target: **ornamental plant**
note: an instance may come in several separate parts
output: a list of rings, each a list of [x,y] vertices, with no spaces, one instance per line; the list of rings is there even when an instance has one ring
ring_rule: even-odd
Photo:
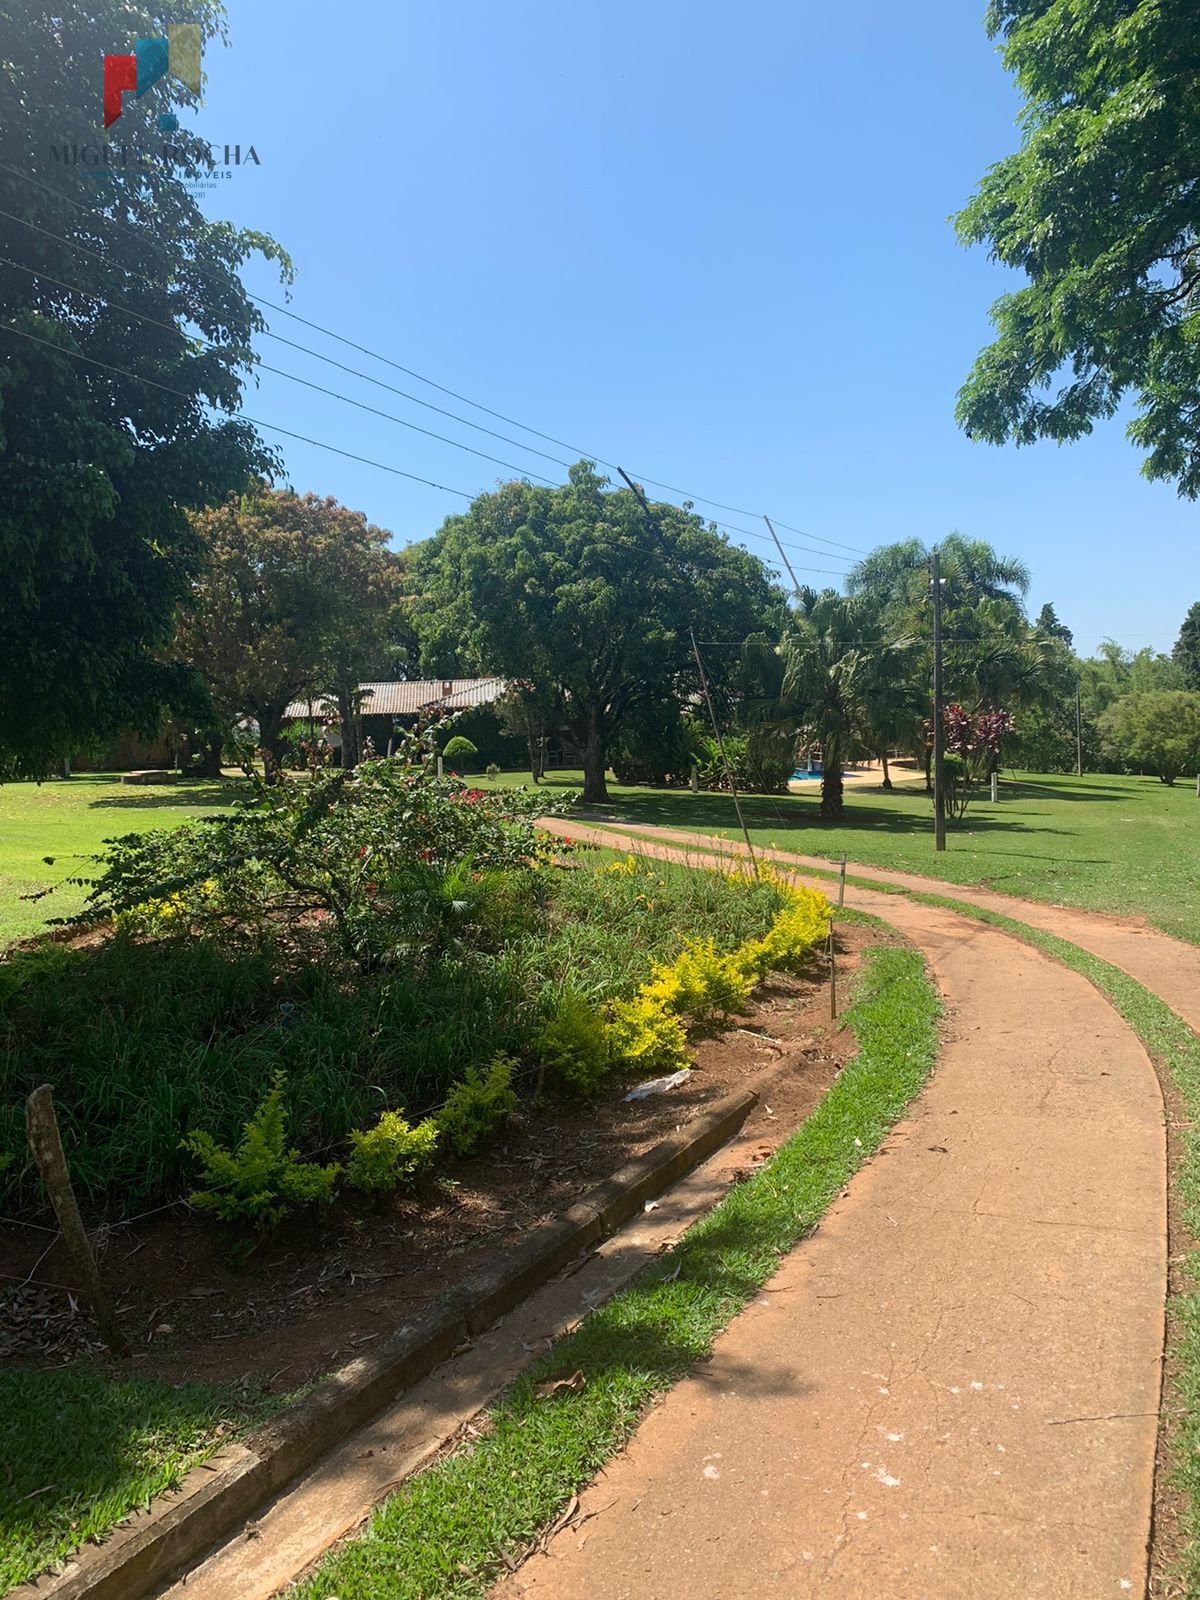
[[[331,1202],[341,1167],[337,1164],[321,1166],[302,1162],[298,1151],[287,1146],[283,1074],[277,1074],[270,1090],[243,1129],[242,1138],[234,1150],[223,1149],[206,1131],[195,1131],[181,1142],[201,1162],[203,1187],[189,1196],[189,1203],[198,1210],[212,1213],[221,1220],[247,1222],[263,1232],[275,1227],[288,1211]]]
[[[349,1186],[365,1193],[378,1194],[388,1193],[411,1179],[432,1159],[438,1139],[438,1128],[432,1118],[412,1126],[397,1109],[382,1112],[374,1128],[350,1132],[351,1155],[346,1165],[346,1181]]]
[[[442,724],[408,738],[395,758],[363,762],[353,772],[313,770],[311,781],[268,784],[248,769],[254,795],[228,816],[201,819],[178,828],[110,840],[87,900],[84,919],[134,913],[144,931],[166,936],[204,931],[214,937],[254,943],[305,936],[327,939],[365,970],[439,948],[447,929],[443,886],[451,875],[537,869],[553,858],[555,848],[535,825],[536,817],[565,810],[572,797],[551,800],[518,790],[484,792],[453,778],[438,779],[428,768],[427,754]]]
[[[509,1056],[497,1055],[486,1067],[474,1063],[450,1092],[442,1109],[435,1119],[437,1129],[456,1154],[464,1157],[472,1154],[496,1126],[515,1111],[518,1103],[512,1084],[516,1064]]]

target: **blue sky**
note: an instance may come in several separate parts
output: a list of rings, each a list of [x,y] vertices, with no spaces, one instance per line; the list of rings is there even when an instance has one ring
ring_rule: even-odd
[[[870,0],[851,8],[757,0],[736,8],[701,0],[523,0],[420,7],[365,0],[343,13],[303,0],[284,6],[228,0],[230,47],[210,47],[197,131],[214,143],[254,144],[262,166],[235,171],[206,209],[276,235],[296,260],[290,308],[483,404],[633,471],[861,549],[915,534],[929,542],[955,528],[1024,558],[1033,570],[1032,609],[1051,598],[1085,651],[1106,635],[1167,650],[1200,586],[1199,508],[1144,480],[1118,421],[1073,447],[996,448],[969,443],[953,425],[954,396],[988,330],[987,308],[1017,277],[958,246],[948,221],[987,165],[1014,147],[1017,98],[981,25],[982,5],[932,0],[911,8]],[[506,470],[265,373],[245,406],[254,415],[472,494],[490,487]],[[362,509],[404,543],[427,535],[465,500],[284,440],[289,481]],[[518,464],[557,477],[563,470],[263,339],[264,359]],[[274,329],[507,434],[513,429],[277,316]],[[835,583],[849,555],[792,554],[802,580]],[[252,269],[250,285],[281,301],[269,271]],[[540,439],[513,434],[557,456],[573,457]]]

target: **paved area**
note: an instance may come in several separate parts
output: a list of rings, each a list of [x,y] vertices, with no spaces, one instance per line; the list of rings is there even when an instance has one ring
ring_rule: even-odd
[[[629,1447],[582,1496],[581,1517],[501,1587],[498,1600],[670,1600],[884,1596],[888,1600],[1091,1600],[1145,1593],[1167,1272],[1164,1113],[1153,1068],[1133,1033],[1087,981],[1002,933],[903,899],[854,890],[848,900],[893,922],[927,954],[949,1007],[944,1051],[929,1084],[878,1158],[855,1178],[815,1235],[787,1258],[765,1294],[728,1328],[711,1360],[651,1412]]]

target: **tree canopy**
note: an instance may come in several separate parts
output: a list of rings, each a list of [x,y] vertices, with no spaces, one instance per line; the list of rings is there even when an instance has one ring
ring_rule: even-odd
[[[195,527],[205,558],[188,607],[180,618],[180,648],[205,679],[217,712],[226,724],[245,715],[257,721],[262,746],[276,753],[286,706],[304,694],[337,698],[351,743],[344,756],[353,762],[353,695],[364,668],[385,649],[393,556],[386,549],[387,534],[332,499],[259,485],[195,516]]]
[[[970,436],[991,442],[1078,439],[1132,395],[1138,413],[1127,431],[1146,452],[1143,471],[1150,478],[1174,480],[1185,497],[1200,495],[1200,107],[1200,16],[1191,0],[1131,4],[1114,0],[993,0],[986,21],[1025,100],[1022,146],[991,168],[956,223],[964,244],[987,243],[994,258],[1026,273],[1029,283],[997,301],[991,312],[998,336],[981,354],[959,397],[958,419]]]
[[[1187,689],[1200,690],[1200,601],[1196,601],[1188,610],[1172,652],[1172,659],[1183,675]]]
[[[699,640],[737,643],[783,616],[782,598],[759,560],[727,540],[688,509],[653,503],[648,514],[630,489],[613,490],[588,461],[571,467],[567,484],[549,489],[513,481],[477,498],[466,513],[449,518],[420,554],[420,625],[426,669],[440,673],[450,660],[465,659],[476,669],[548,688],[561,720],[584,751],[584,799],[603,800],[609,746],[634,708],[675,697],[682,700],[700,689],[689,638],[693,628]],[[736,650],[711,651],[710,673],[718,684],[736,665]]]
[[[1164,784],[1171,785],[1181,773],[1200,772],[1200,694],[1183,691],[1160,691],[1126,695],[1109,707],[1100,720],[1101,731],[1122,760],[1132,768],[1154,772]]]
[[[0,79],[4,84],[4,161],[0,171],[0,208],[37,226],[5,220],[0,290],[6,326],[0,333],[0,558],[7,596],[0,618],[0,773],[38,776],[81,741],[125,727],[153,725],[162,704],[182,692],[187,676],[162,658],[199,552],[185,509],[210,503],[273,463],[251,427],[232,416],[253,361],[250,342],[261,318],[238,278],[242,263],[256,251],[291,271],[286,257],[267,236],[207,220],[186,184],[209,168],[204,142],[186,133],[158,134],[153,118],[196,98],[174,78],[164,78],[142,102],[130,97],[110,136],[101,134],[100,58],[163,30],[158,14],[112,0],[31,7],[0,0]],[[171,18],[198,22],[206,42],[219,34],[223,12],[212,0],[184,0]],[[103,172],[68,155],[73,146],[115,150],[121,164]]]

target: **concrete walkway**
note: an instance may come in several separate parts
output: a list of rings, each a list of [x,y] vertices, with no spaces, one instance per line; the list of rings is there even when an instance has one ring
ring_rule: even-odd
[[[732,1323],[709,1361],[651,1412],[624,1454],[582,1495],[581,1517],[501,1587],[504,1600],[526,1593],[536,1600],[797,1600],[816,1595],[856,1600],[1092,1600],[1144,1593],[1151,1517],[1166,1278],[1166,1166],[1162,1103],[1152,1065],[1135,1037],[1090,983],[1005,934],[901,898],[851,890],[847,900],[892,922],[926,953],[949,1007],[944,1050],[929,1084],[880,1156],[856,1177],[813,1237],[791,1254],[760,1299]],[[616,843],[614,833],[571,825],[570,834]]]

